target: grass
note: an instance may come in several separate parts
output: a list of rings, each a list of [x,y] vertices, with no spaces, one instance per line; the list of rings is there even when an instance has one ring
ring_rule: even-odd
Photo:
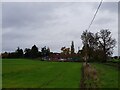
[[[118,80],[119,82],[118,78],[119,80],[118,75],[120,72],[117,67],[110,66],[102,64],[96,63],[91,64],[95,67],[98,73],[100,81],[99,83],[101,88],[118,88],[118,85],[119,83]]]
[[[81,76],[80,71],[81,65],[80,63],[76,63],[66,62],[67,63],[59,62],[52,62],[36,61],[24,59],[15,59],[11,60],[6,59],[4,60],[3,61],[3,88],[79,88],[80,84],[80,78]]]
[[[109,60],[109,62],[118,63],[120,63],[120,59],[113,59]]]
[[[78,88],[80,87],[81,73],[81,69],[82,63],[68,62],[50,62],[34,60],[22,59],[3,59],[2,64],[4,65],[2,66],[3,68],[2,78],[3,82],[3,88]],[[91,63],[97,70],[97,71],[99,75],[100,81],[99,83],[101,88],[118,88],[118,69],[112,66],[109,66],[97,63]]]

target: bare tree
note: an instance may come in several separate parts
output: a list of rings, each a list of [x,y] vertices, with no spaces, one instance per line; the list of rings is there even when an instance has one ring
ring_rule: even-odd
[[[99,40],[100,48],[103,52],[103,62],[106,62],[107,61],[107,57],[113,54],[113,48],[115,47],[116,41],[116,40],[112,38],[111,32],[107,29],[102,29],[101,31],[100,29],[99,36],[100,37]]]
[[[93,49],[92,49],[94,42],[93,43],[94,38],[94,34],[90,32],[88,32],[87,30],[83,32],[81,36],[81,37],[83,44],[83,58],[85,62],[89,60],[91,57],[91,53]]]
[[[82,33],[81,38],[83,43],[82,54],[84,55],[82,55],[85,61],[88,60],[86,61],[91,60],[99,60],[103,62],[106,62],[109,56],[111,56],[113,53],[113,48],[115,47],[116,41],[116,40],[112,38],[111,32],[107,29],[101,29],[103,30],[99,30],[101,31],[96,33],[95,34],[87,31],[87,30]]]

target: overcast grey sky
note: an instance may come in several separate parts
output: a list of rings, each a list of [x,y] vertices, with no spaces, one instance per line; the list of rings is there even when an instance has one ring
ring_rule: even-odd
[[[87,29],[89,25],[99,3],[97,2],[65,2],[35,2],[17,2],[13,2],[7,3],[9,2],[5,2],[3,3],[2,4],[2,51],[14,51],[18,46],[21,48],[31,48],[31,46],[35,44],[36,45],[41,49],[41,47],[46,46],[50,47],[51,51],[56,52],[60,52],[61,47],[66,46],[66,47],[70,47],[71,43],[71,41],[74,41],[76,52],[78,49],[78,47],[82,48],[82,42],[80,38],[83,31]],[[116,2],[104,2],[101,7],[98,13],[94,22],[90,29],[91,32],[97,32],[102,29],[109,29],[112,33],[113,38],[115,38],[118,42],[118,3]],[[117,44],[114,51],[114,55],[118,55],[118,51]]]

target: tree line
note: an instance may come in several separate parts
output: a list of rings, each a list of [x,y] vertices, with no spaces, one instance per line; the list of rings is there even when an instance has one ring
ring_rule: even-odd
[[[82,49],[80,50],[76,53],[75,54],[74,43],[72,40],[71,47],[71,48],[62,47],[61,50],[61,55],[67,56],[67,58],[70,58],[72,55],[74,58],[79,57],[83,60],[91,61],[95,61],[106,62],[110,57],[111,59],[111,57],[113,53],[113,48],[115,47],[116,41],[116,40],[112,38],[112,36],[111,32],[107,29],[103,29],[98,32],[94,33],[91,32],[86,30],[85,32],[84,30],[81,36],[81,38],[83,45]],[[35,58],[44,57],[49,58],[50,54],[54,53],[52,52],[50,52],[50,48],[46,48],[46,46],[42,48],[41,47],[41,51],[39,51],[37,46],[35,45],[33,45],[31,49],[29,48],[25,48],[25,50],[23,50],[18,47],[16,51],[15,49],[15,52],[11,52],[11,53],[6,52],[2,54],[2,58]]]
[[[49,56],[50,52],[50,49],[48,48],[46,48],[46,46],[42,48],[41,47],[41,51],[39,51],[37,46],[35,45],[33,45],[31,49],[29,48],[25,48],[25,50],[21,49],[18,47],[16,51],[15,49],[15,52],[8,52],[10,53],[6,52],[2,54],[2,58],[35,58],[42,57]]]

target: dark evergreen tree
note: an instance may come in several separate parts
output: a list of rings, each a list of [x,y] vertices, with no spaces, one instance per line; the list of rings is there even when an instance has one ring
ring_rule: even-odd
[[[31,58],[37,58],[38,56],[38,48],[35,44],[34,46],[32,46],[30,53],[31,54]]]
[[[46,56],[49,56],[50,52],[50,48],[48,47],[46,50]]]
[[[41,56],[44,57],[48,57],[50,54],[50,49],[48,48],[46,48],[46,46],[42,48],[41,51]]]
[[[74,51],[74,42],[72,40],[71,49],[71,54],[72,54],[76,53]]]
[[[26,58],[30,58],[31,53],[31,49],[27,48],[25,48],[24,53],[25,51],[24,57]]]
[[[45,47],[41,48],[41,53],[42,57],[45,57],[46,55],[46,45]]]
[[[16,57],[18,58],[22,58],[23,56],[23,50],[18,47],[16,51]]]

